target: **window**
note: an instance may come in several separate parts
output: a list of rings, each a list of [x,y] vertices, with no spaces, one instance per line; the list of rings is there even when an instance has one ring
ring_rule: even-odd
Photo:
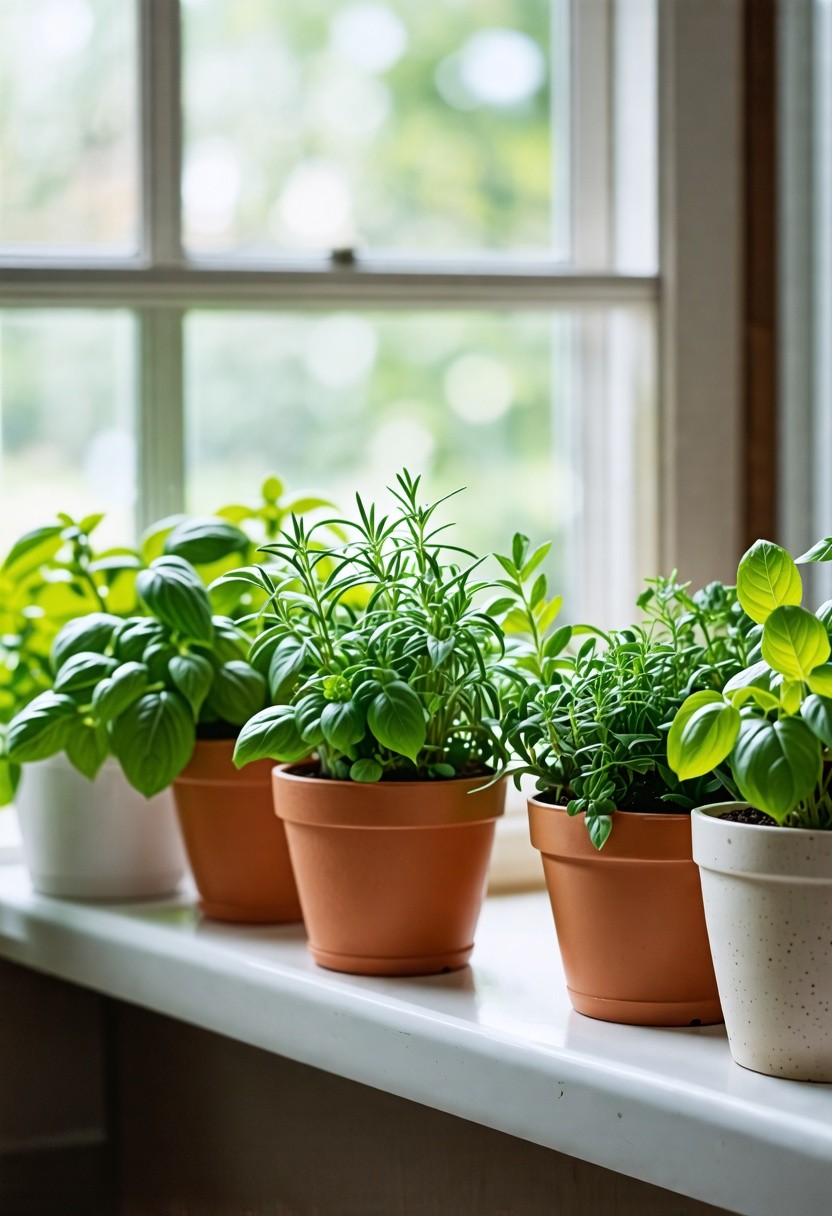
[[[691,395],[693,363],[732,387],[717,348],[734,340],[722,316],[731,292],[712,282],[713,308],[686,304],[687,262],[673,243],[686,225],[665,219],[659,256],[658,185],[694,217],[721,203],[720,185],[700,170],[716,137],[728,140],[736,15],[660,8],[659,0],[359,0],[244,0],[12,0],[0,13],[0,475],[7,504],[2,540],[55,509],[107,508],[120,529],[132,510],[139,524],[182,507],[205,510],[226,498],[249,495],[267,470],[345,498],[359,483],[377,491],[403,463],[424,471],[437,491],[468,483],[460,526],[474,546],[505,546],[513,526],[556,539],[552,571],[568,594],[571,613],[627,620],[641,575],[721,543],[713,522],[728,497],[721,469],[733,450],[707,418],[732,418],[720,387],[709,387],[700,420],[714,447],[707,459],[691,465],[705,516],[693,519],[673,506],[687,476],[685,425],[673,423],[674,379]],[[694,357],[678,331],[707,312]],[[687,53],[698,37],[721,58],[713,81],[710,60]],[[711,108],[692,124],[685,105],[704,96]]]

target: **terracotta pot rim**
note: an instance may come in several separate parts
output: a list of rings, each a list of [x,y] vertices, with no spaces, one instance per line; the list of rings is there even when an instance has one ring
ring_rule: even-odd
[[[531,843],[542,855],[568,860],[571,864],[596,865],[601,863],[679,865],[692,865],[691,822],[689,814],[656,814],[644,812],[616,812],[613,818],[613,829],[604,847],[597,851],[586,828],[584,812],[570,817],[564,807],[530,798],[528,804]]]
[[[677,822],[685,819],[689,820],[692,812],[681,810],[677,813],[671,812],[645,812],[617,809],[613,814],[639,821]],[[567,813],[565,805],[546,802],[530,795],[527,800],[529,804],[547,810]],[[583,822],[585,818],[585,813],[581,812],[568,818]]]
[[[377,789],[407,791],[428,788],[452,788],[468,784],[475,788],[484,787],[490,783],[496,786],[507,778],[494,779],[494,774],[483,774],[475,777],[427,778],[417,780],[378,782],[368,782],[364,783],[300,773],[291,770],[306,767],[312,768],[314,763],[295,762],[291,764],[277,763],[273,770],[275,777],[282,781],[298,782],[299,784],[314,783],[334,789],[341,788],[353,790],[360,787],[366,790]]]

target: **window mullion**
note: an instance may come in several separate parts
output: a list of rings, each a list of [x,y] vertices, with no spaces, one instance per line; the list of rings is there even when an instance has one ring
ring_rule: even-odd
[[[142,309],[138,315],[139,336],[138,387],[139,396],[138,441],[138,524],[141,529],[156,519],[183,510],[185,467],[184,441],[183,312],[177,308]]]
[[[181,26],[178,0],[138,0],[140,30],[141,162],[143,232],[143,251],[146,262],[152,266],[178,265],[182,262],[181,225],[181,186],[182,120],[181,89]]]

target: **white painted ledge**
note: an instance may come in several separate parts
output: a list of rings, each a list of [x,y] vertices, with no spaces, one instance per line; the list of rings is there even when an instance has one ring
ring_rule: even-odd
[[[300,927],[245,929],[201,921],[187,894],[175,901],[118,907],[64,902],[35,896],[22,866],[0,868],[0,956],[262,1048],[749,1216],[815,1216],[827,1210],[832,1187],[832,1088],[765,1078],[734,1066],[722,1028],[656,1030],[599,1023],[575,1014],[568,1005],[546,895],[539,893],[491,898],[485,905],[470,969],[427,979],[385,980],[341,976],[318,969],[309,959]]]

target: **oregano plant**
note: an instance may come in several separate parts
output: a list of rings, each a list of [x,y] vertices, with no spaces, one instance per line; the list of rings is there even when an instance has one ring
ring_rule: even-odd
[[[761,631],[758,645],[749,656],[750,662],[718,691],[699,691],[688,697],[677,713],[668,737],[668,764],[681,779],[694,779],[706,771],[720,768],[726,788],[782,825],[832,830],[832,645],[832,600],[824,603],[815,614],[802,606],[803,586],[798,564],[832,560],[832,538],[824,538],[795,561],[784,548],[764,539],[756,542],[740,560],[737,579],[739,601]]]

